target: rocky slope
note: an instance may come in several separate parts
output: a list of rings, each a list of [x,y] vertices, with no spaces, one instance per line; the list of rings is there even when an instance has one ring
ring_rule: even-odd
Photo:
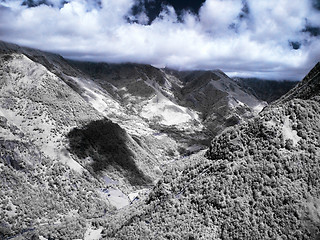
[[[134,238],[155,239],[318,239],[320,232],[319,204],[320,194],[320,180],[319,176],[320,166],[320,92],[318,87],[319,83],[319,63],[302,82],[277,102],[262,111],[259,116],[240,125],[227,129],[213,140],[206,155],[208,159],[197,158],[187,167],[174,169],[167,173],[150,194],[148,200],[120,226],[111,225],[108,237],[116,239],[130,239]]]
[[[257,99],[254,95],[250,94],[235,81],[230,78],[220,70],[216,70],[214,71],[204,71],[182,72],[179,74],[185,84],[181,90],[181,94],[180,98],[183,104],[196,110],[201,112],[202,119],[205,126],[212,132],[214,137],[227,127],[235,125],[244,120],[252,117],[262,110],[266,103]]]
[[[117,99],[129,110],[131,114],[136,114],[144,119],[154,128],[167,133],[178,141],[189,139],[189,145],[202,142],[206,145],[209,138],[216,135],[222,131],[225,127],[237,124],[242,120],[251,117],[261,110],[266,104],[241,88],[236,82],[228,77],[221,71],[204,71],[182,72],[166,69],[158,69],[151,66],[132,64],[123,64],[87,63],[70,61],[72,65],[78,68],[87,74],[97,83]]]
[[[107,114],[104,114],[105,109],[111,108],[110,112],[114,111],[121,114],[121,106],[106,93],[102,91],[88,79],[86,79],[79,72],[76,78],[70,74],[78,72],[74,70],[70,72],[71,67],[65,66],[62,68],[59,67],[65,63],[54,64],[53,70],[50,70],[40,63],[35,62],[25,55],[18,52],[19,53],[2,54],[1,59],[1,71],[1,115],[11,124],[15,125],[25,133],[27,139],[32,140],[44,152],[51,158],[66,162],[70,166],[80,171],[84,165],[90,167],[92,159],[90,155],[83,159],[76,158],[76,154],[69,155],[67,134],[75,127],[82,129],[94,121],[102,121]],[[152,165],[156,162],[150,154],[144,149],[128,134],[124,131],[123,136],[123,144],[127,146],[135,153],[134,157],[135,161],[140,167],[147,166],[144,171],[150,173]],[[48,58],[51,62],[52,56],[39,52],[30,52],[28,56],[32,54],[33,59],[40,58],[37,54],[41,54],[41,59]],[[50,62],[46,60],[41,60],[44,62]],[[142,131],[147,131],[142,127]],[[7,52],[8,47],[4,48]],[[113,141],[112,137],[108,140]],[[53,59],[58,57],[54,55]],[[60,71],[59,75],[56,73]]]
[[[182,105],[177,101],[176,94],[182,84],[179,79],[161,70],[148,65],[130,64],[116,64],[80,62],[70,61],[71,64],[89,76],[103,89],[109,93],[113,98],[117,100],[122,107],[122,114],[126,113],[130,117],[125,121],[127,126],[123,126],[128,132],[132,131],[140,120],[146,124],[145,128],[149,127],[161,135],[167,135],[179,143],[180,148],[187,148],[192,145],[201,141],[201,139],[207,139],[207,134],[199,116],[199,113]],[[114,121],[119,123],[124,122],[121,117],[112,115],[107,116]],[[131,118],[135,115],[135,119]]]

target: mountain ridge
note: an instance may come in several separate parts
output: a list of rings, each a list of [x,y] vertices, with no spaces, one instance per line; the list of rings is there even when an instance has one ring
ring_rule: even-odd
[[[112,239],[129,239],[137,237],[142,237],[146,239],[206,239],[210,238],[217,239],[316,239],[320,236],[319,199],[320,179],[318,175],[320,168],[319,158],[320,154],[320,91],[311,88],[320,82],[318,77],[319,71],[315,67],[307,79],[299,84],[281,100],[265,108],[259,115],[248,121],[225,130],[214,138],[206,154],[207,160],[198,156],[187,167],[171,169],[158,183],[150,194],[148,200],[120,227],[108,225],[111,229],[108,236]],[[312,90],[310,95],[305,89]]]
[[[213,136],[218,136],[234,125],[243,124],[258,113],[266,104],[247,92],[221,71],[177,73],[173,74],[164,69],[158,69],[151,66],[134,64],[114,65],[103,63],[79,63],[65,59],[58,55],[6,43],[0,42],[0,155],[1,187],[0,204],[1,208],[0,237],[7,238],[19,238],[44,237],[48,239],[63,238],[81,238],[95,230],[102,236],[116,236],[124,231],[134,222],[129,218],[138,211],[142,211],[140,207],[146,201],[150,207],[160,199],[166,199],[171,193],[170,186],[171,182],[178,199],[189,191],[184,185],[185,180],[193,182],[197,170],[191,169],[199,164],[198,169],[211,162],[201,155]],[[297,135],[290,135],[291,121],[284,119],[288,147],[296,145]],[[181,184],[173,182],[176,177],[181,177]],[[129,219],[125,226],[120,223],[123,219]],[[42,209],[37,209],[33,202],[39,205]],[[218,170],[224,170],[223,166],[218,166]],[[162,176],[166,180],[157,182]]]

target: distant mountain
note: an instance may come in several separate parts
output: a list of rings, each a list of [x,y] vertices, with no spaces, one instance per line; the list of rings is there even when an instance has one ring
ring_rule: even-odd
[[[168,172],[152,191],[146,203],[128,217],[126,222],[110,225],[106,229],[109,239],[132,239],[136,238],[151,239],[318,239],[320,235],[319,201],[320,195],[320,179],[319,175],[320,167],[320,115],[319,62],[305,79],[278,101],[267,107],[256,117],[239,125],[227,129],[215,138],[206,154],[207,160],[200,157],[193,159],[188,166],[175,168]]]
[[[246,91],[221,71],[202,71],[180,72],[168,69],[158,69],[147,65],[127,64],[88,63],[71,61],[71,64],[90,76],[96,82],[113,96],[123,103],[132,113],[137,114],[148,120],[153,126],[172,136],[177,140],[185,138],[186,134],[180,129],[186,129],[190,134],[190,129],[200,129],[206,127],[203,131],[192,134],[191,139],[203,135],[200,139],[195,139],[198,143],[201,141],[205,144],[206,139],[219,133],[226,127],[237,124],[242,120],[251,117],[262,109],[267,104]],[[173,130],[171,126],[175,126]]]
[[[317,63],[316,65],[307,75],[296,87],[291,90],[286,94],[279,99],[275,104],[282,104],[290,100],[295,98],[304,99],[309,99],[315,96],[318,96],[320,91],[320,63]]]
[[[202,113],[201,115],[203,122],[215,136],[227,127],[235,125],[242,121],[244,119],[250,118],[262,110],[267,105],[264,101],[259,100],[253,95],[249,93],[236,82],[230,78],[220,70],[213,71],[203,71],[181,72],[180,75],[184,85],[181,91],[181,95],[180,99],[183,104]]]
[[[245,89],[253,95],[255,96],[259,99],[268,103],[270,103],[278,99],[285,94],[295,86],[299,82],[295,81],[288,81],[282,80],[284,81],[267,80],[255,78],[235,78],[235,79],[240,86]]]

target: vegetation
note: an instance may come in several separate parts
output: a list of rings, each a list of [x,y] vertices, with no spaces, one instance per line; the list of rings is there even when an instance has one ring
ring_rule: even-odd
[[[152,191],[147,201],[146,206],[142,206],[139,214],[134,215],[118,229],[111,231],[109,237],[114,235],[114,239],[215,239],[316,239],[320,232],[320,219],[318,214],[320,191],[320,164],[318,160],[320,155],[320,98],[316,97],[311,100],[293,100],[280,107],[272,107],[264,111],[260,117],[234,128],[230,128],[213,140],[210,149],[207,153],[208,160],[196,162],[182,171],[174,170],[168,172]],[[286,117],[289,117],[292,134],[295,130],[300,140],[297,144],[293,144],[293,140],[284,138],[283,129]]]
[[[0,142],[0,239],[7,239],[21,236],[22,239],[36,239],[40,235],[49,239],[71,239],[82,238],[86,229],[86,225],[95,222],[95,218],[102,216],[106,213],[113,210],[105,199],[103,199],[98,191],[104,187],[104,184],[95,179],[86,171],[82,175],[72,170],[62,163],[49,159],[45,156],[35,147],[30,144],[22,144],[16,141],[1,141]]]
[[[70,142],[70,151],[82,159],[89,157],[93,160],[91,167],[94,173],[99,173],[107,169],[112,167],[125,174],[132,185],[145,185],[149,184],[153,181],[143,174],[141,170],[136,165],[134,159],[134,152],[128,148],[128,144],[129,138],[125,130],[121,128],[118,124],[114,123],[107,119],[103,119],[101,120],[93,121],[81,128],[74,128],[67,136]]]

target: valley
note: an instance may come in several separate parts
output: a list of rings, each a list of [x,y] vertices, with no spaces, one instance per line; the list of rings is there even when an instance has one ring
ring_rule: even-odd
[[[260,239],[267,235],[271,238],[300,239],[303,235],[310,239],[319,235],[319,181],[318,177],[320,152],[319,121],[319,64],[299,83],[265,83],[264,87],[274,84],[279,86],[265,96],[259,91],[258,82],[230,78],[220,70],[204,71],[179,71],[139,64],[115,64],[73,61],[65,59],[61,56],[0,41],[0,210],[0,238],[5,239],[206,239]]]

